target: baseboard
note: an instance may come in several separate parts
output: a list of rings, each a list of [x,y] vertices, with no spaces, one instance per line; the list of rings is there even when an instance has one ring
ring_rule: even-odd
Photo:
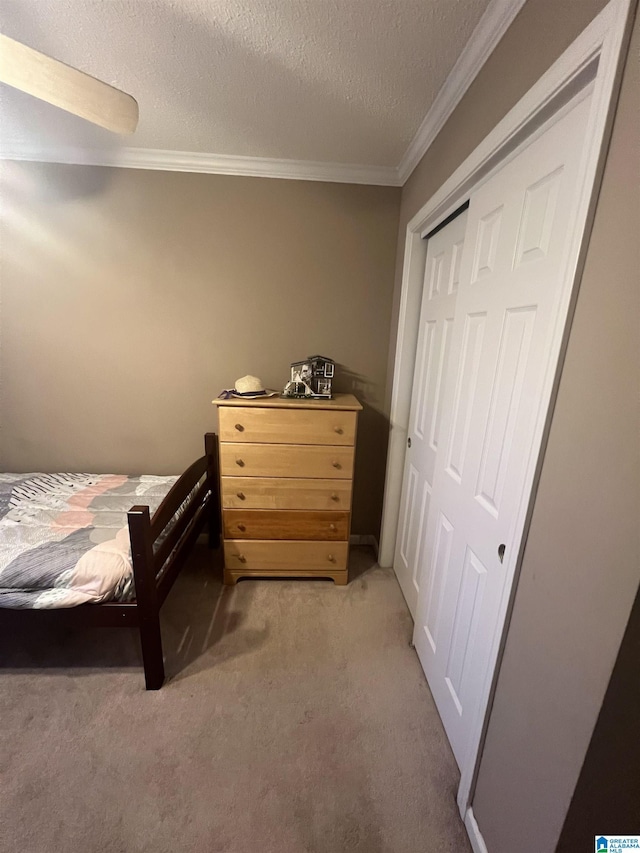
[[[488,851],[474,815],[472,807],[468,807],[464,822],[467,833],[472,849],[476,853],[488,853]]]
[[[378,540],[373,534],[351,534],[349,538],[350,545],[364,545],[372,547],[375,553],[377,558],[379,550],[379,545]]]

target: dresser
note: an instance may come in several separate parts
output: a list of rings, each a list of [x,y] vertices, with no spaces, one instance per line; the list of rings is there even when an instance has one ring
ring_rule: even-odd
[[[251,400],[234,398],[214,401],[219,413],[220,484],[224,549],[224,583],[231,584],[245,576],[298,577],[330,577],[337,584],[347,584],[353,472],[358,412],[363,408],[353,395],[337,394],[330,400],[301,400],[276,397]]]

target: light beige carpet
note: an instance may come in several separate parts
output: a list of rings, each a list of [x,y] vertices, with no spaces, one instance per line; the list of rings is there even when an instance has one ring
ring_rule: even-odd
[[[78,632],[51,631],[0,637],[0,848],[3,853],[254,853],[419,853],[470,850],[456,807],[457,769],[411,642],[411,619],[392,571],[377,568],[369,548],[351,550],[352,583],[343,588],[324,581],[244,581],[232,588],[222,588],[217,555],[198,545],[163,609],[163,629],[169,679],[160,692],[144,691],[137,636],[133,630],[95,629]]]

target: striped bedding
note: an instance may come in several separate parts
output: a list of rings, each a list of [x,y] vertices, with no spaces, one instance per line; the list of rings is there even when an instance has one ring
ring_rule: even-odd
[[[126,601],[134,597],[133,573],[126,513],[135,504],[148,505],[153,513],[178,477],[73,474],[33,474],[0,474],[0,608],[63,608],[112,600]]]

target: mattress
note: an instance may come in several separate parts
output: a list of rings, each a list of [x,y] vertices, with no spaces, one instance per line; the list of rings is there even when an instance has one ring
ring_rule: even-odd
[[[178,477],[75,474],[32,474],[0,474],[0,607],[17,608],[62,608],[111,600],[126,601],[134,598],[133,570],[126,513],[134,504],[148,505],[153,514]]]

